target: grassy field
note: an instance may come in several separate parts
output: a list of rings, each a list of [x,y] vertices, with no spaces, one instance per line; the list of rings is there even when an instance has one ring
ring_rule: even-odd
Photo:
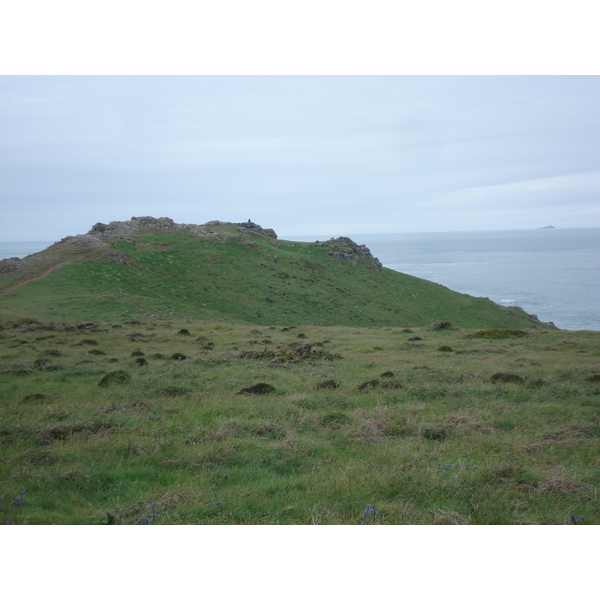
[[[252,325],[213,320],[163,318],[126,317],[87,322],[25,318],[3,321],[0,331],[0,522],[6,524],[493,524],[597,524],[600,518],[597,496],[600,483],[600,333],[529,329],[410,327]]]

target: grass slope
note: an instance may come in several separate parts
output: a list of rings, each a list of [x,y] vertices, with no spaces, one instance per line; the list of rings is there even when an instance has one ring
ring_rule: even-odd
[[[454,292],[440,285],[387,269],[373,271],[362,261],[356,266],[328,255],[325,249],[308,243],[276,241],[268,237],[239,234],[227,227],[215,227],[225,240],[207,240],[188,232],[164,232],[143,229],[127,241],[118,240],[111,243],[112,249],[126,259],[126,264],[117,263],[106,250],[95,248],[80,250],[71,255],[60,243],[40,255],[53,259],[39,261],[38,271],[72,258],[76,261],[62,266],[45,278],[33,281],[0,297],[0,320],[26,317],[69,319],[186,318],[274,325],[424,326],[436,321],[448,320],[462,327],[550,327],[534,320],[521,310],[501,307],[488,300]],[[0,290],[5,290],[19,279],[12,273],[0,276]],[[27,277],[35,276],[35,268],[30,266]]]
[[[42,322],[26,318],[0,325],[0,522],[4,524],[566,524],[597,524],[600,520],[597,493],[600,482],[600,365],[599,334],[593,332],[405,329],[394,327],[269,327],[198,321]],[[239,394],[259,383],[266,394]]]

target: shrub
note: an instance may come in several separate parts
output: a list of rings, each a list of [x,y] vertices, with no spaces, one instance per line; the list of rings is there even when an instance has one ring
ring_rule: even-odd
[[[187,336],[191,336],[192,335],[187,328],[181,328],[177,333],[177,335]]]
[[[39,358],[34,361],[33,365],[35,369],[40,370],[44,370],[49,363],[49,359]]]
[[[425,439],[436,441],[441,441],[447,438],[449,434],[448,428],[443,425],[434,426],[423,429],[422,434]]]
[[[178,361],[182,361],[187,359],[186,355],[185,355],[181,353],[174,353],[171,357],[172,360]]]
[[[357,391],[367,391],[376,387],[380,385],[380,383],[379,379],[373,379],[368,381],[364,382],[357,387]]]
[[[110,372],[104,375],[98,383],[98,386],[103,387],[107,387],[113,384],[125,384],[129,382],[131,378],[127,371],[119,370]]]
[[[339,388],[340,385],[336,380],[332,379],[327,379],[317,384],[316,388],[319,389],[335,389]]]
[[[440,322],[436,322],[431,325],[431,329],[436,330],[450,330],[455,329],[451,321],[442,321]]]
[[[251,394],[262,395],[270,393],[276,390],[272,385],[265,383],[258,383],[249,387],[241,389],[238,393],[238,395],[243,394]]]
[[[173,386],[169,386],[162,391],[163,394],[170,397],[174,397],[186,395],[192,392],[190,389],[182,387]]]
[[[21,403],[30,404],[46,404],[54,400],[55,396],[52,394],[35,393],[31,394],[25,396],[21,401]]]
[[[528,336],[526,332],[522,330],[500,329],[490,329],[488,330],[482,330],[466,336],[468,338],[500,339],[515,337],[523,337]]]
[[[133,351],[130,356],[133,357],[141,357],[145,356],[145,353],[139,349],[137,349]]]
[[[524,383],[524,379],[517,375],[509,373],[496,373],[490,377],[490,381],[493,383]]]

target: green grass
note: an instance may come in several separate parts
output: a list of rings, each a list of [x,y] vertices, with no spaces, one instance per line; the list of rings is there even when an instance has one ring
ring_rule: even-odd
[[[571,524],[570,516],[584,516],[584,525],[600,522],[597,493],[600,482],[600,384],[592,377],[600,372],[599,333],[520,328],[527,335],[474,335],[478,330],[461,327],[453,330],[414,326],[406,333],[402,327],[249,325],[220,321],[121,318],[98,321],[41,321],[31,318],[3,322],[0,338],[0,520],[12,524],[134,524],[146,520],[156,524],[360,524],[522,524]],[[238,393],[260,382],[275,389],[264,395]],[[519,375],[521,383],[491,382],[495,373]],[[121,371],[129,377],[116,377],[99,386],[108,374]],[[184,360],[171,360],[176,352],[188,357]],[[332,379],[338,387],[318,387]],[[367,505],[379,511],[365,517]],[[155,257],[151,249],[137,256]],[[136,365],[141,353],[148,364]],[[224,253],[236,250],[223,244]]]
[[[326,249],[309,244],[226,232],[222,226],[222,240],[206,240],[188,232],[144,233],[131,237],[131,242],[120,240],[112,242],[112,250],[99,250],[62,267],[46,278],[30,282],[0,298],[0,321],[30,316],[46,319],[95,319],[99,315],[108,320],[143,317],[155,319],[202,319],[266,325],[424,326],[437,321],[450,321],[459,327],[516,329],[548,326],[535,321],[519,309],[501,307],[487,300],[453,292],[442,286],[388,269],[374,271],[362,262],[356,266],[328,255]],[[38,261],[38,270],[67,259],[66,249],[59,244],[47,251],[46,261]],[[0,276],[0,290],[16,282],[16,274]],[[115,261],[110,255],[113,250],[126,257],[126,264]],[[31,265],[23,276],[34,276]]]

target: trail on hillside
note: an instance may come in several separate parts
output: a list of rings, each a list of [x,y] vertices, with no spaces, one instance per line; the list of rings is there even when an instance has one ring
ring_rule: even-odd
[[[29,278],[13,285],[0,293],[0,296],[3,296],[20,287],[34,281],[42,279],[48,276],[60,267],[65,265],[76,261],[78,259],[72,259],[60,263],[53,266],[49,268],[41,274],[37,276]]]

